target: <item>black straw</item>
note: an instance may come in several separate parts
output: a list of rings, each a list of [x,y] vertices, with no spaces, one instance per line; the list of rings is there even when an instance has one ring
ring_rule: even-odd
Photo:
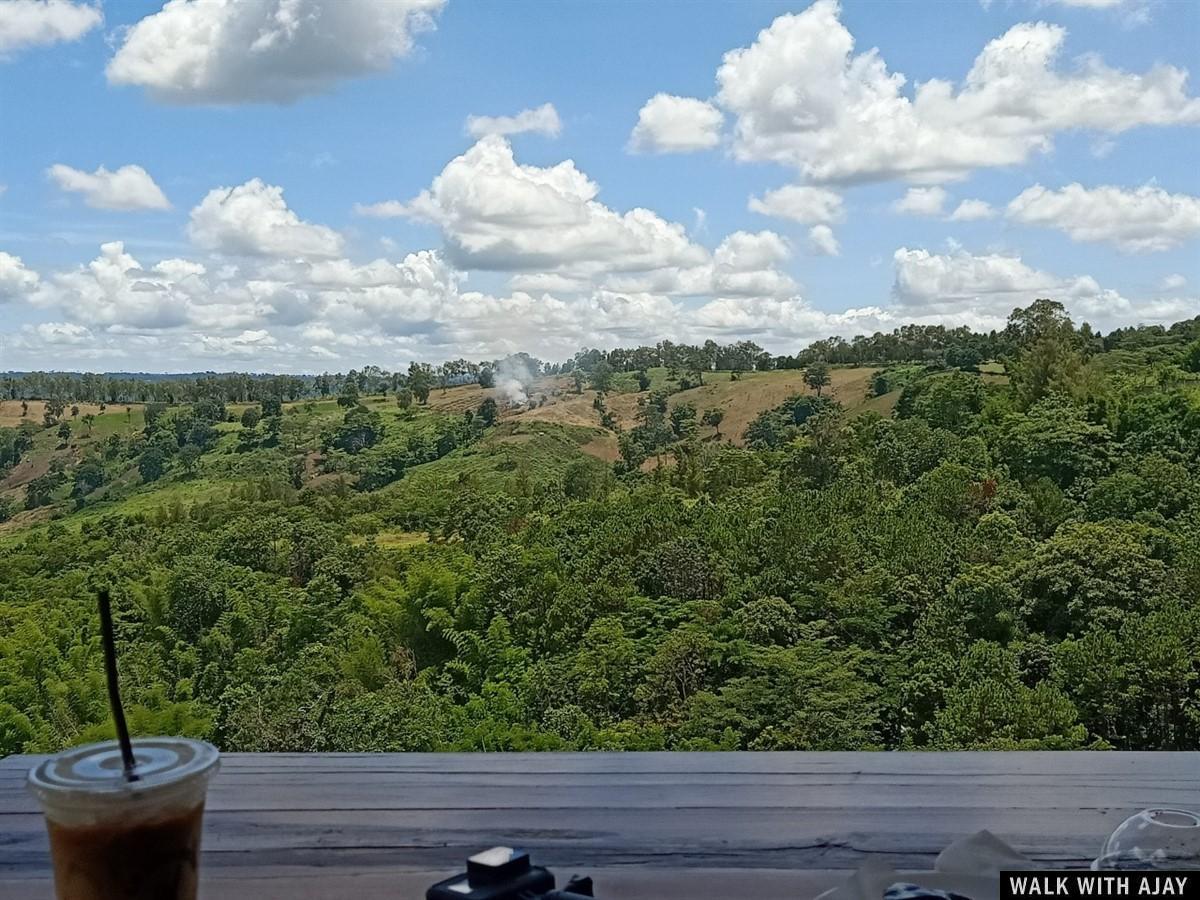
[[[108,693],[110,705],[121,749],[125,779],[130,782],[138,780],[138,776],[134,770],[136,763],[120,697],[114,634],[112,619],[110,594],[108,588],[101,588],[98,593],[98,600]]]

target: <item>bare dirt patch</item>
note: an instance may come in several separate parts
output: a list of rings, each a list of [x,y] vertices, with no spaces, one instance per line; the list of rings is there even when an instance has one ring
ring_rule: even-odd
[[[606,462],[615,462],[621,457],[616,436],[610,432],[606,432],[579,447],[582,452]]]

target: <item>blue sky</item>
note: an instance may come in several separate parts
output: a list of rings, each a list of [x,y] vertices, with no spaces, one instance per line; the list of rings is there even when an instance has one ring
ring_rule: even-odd
[[[0,368],[305,370],[498,355],[522,348],[556,360],[579,348],[659,340],[752,339],[773,350],[792,350],[817,337],[889,329],[910,320],[993,327],[1016,305],[1049,294],[1101,328],[1200,315],[1199,89],[1183,76],[1198,69],[1200,4],[1167,0],[963,0],[959,2],[491,3],[432,0],[191,0],[190,4],[0,1]],[[468,135],[468,116],[512,116],[550,104],[556,126],[502,135]],[[750,199],[787,186],[803,190],[767,213],[751,210]],[[932,78],[946,83],[943,97],[917,95]],[[950,217],[965,199],[976,217]]]

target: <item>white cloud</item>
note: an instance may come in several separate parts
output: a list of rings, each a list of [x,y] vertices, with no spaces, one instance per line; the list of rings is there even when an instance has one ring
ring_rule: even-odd
[[[639,112],[638,121],[630,137],[629,150],[657,153],[689,152],[713,148],[720,143],[720,135],[724,117],[720,110],[707,101],[659,93],[646,102]]]
[[[770,348],[794,350],[803,343],[836,334],[847,336],[855,334],[868,334],[898,325],[886,310],[879,307],[848,309],[838,314],[816,309],[799,297],[787,298],[719,298],[706,303],[695,312],[692,332],[696,340],[714,336],[729,339],[753,339]]]
[[[90,329],[78,324],[67,322],[42,322],[33,327],[33,331],[43,343],[51,345],[82,345],[90,343],[95,339]]]
[[[233,255],[288,257],[335,257],[342,252],[343,238],[331,228],[306,222],[288,207],[284,199],[282,188],[268,185],[256,178],[236,187],[221,187],[214,189],[192,210],[188,232],[193,242],[206,249]]]
[[[102,23],[103,16],[98,4],[94,5],[63,0],[8,0],[0,5],[0,60],[17,51],[30,47],[75,41]]]
[[[162,191],[152,178],[142,167],[135,165],[125,165],[113,172],[101,166],[92,174],[61,164],[56,164],[47,169],[47,175],[64,191],[82,194],[85,204],[94,208],[116,210],[170,209],[171,205]]]
[[[751,197],[747,205],[750,210],[765,215],[792,220],[804,224],[825,224],[841,221],[844,216],[842,197],[837,192],[821,187],[805,185],[788,185],[764,194],[762,198]]]
[[[0,302],[27,296],[38,288],[40,281],[39,275],[25,266],[21,258],[0,250]]]
[[[500,116],[496,117],[471,115],[467,119],[466,132],[473,137],[479,138],[489,134],[508,135],[532,132],[556,138],[561,132],[561,121],[553,104],[546,103],[536,108],[525,109],[513,116]]]
[[[400,200],[385,200],[379,203],[354,203],[354,215],[370,218],[398,218],[409,215],[408,205],[400,202]]]
[[[818,0],[803,12],[779,16],[749,47],[728,51],[717,73],[718,91],[713,104],[734,117],[733,153],[742,160],[783,162],[817,182],[853,182],[901,178],[925,184],[962,178],[976,168],[1020,164],[1034,152],[1050,150],[1054,134],[1070,128],[1115,133],[1139,126],[1200,122],[1200,101],[1186,95],[1186,71],[1161,64],[1140,75],[1109,68],[1097,56],[1085,57],[1077,68],[1065,72],[1057,65],[1067,36],[1064,28],[1039,22],[1018,24],[985,46],[960,84],[935,79],[916,86],[912,100],[902,91],[907,79],[889,70],[876,49],[854,55],[854,38],[839,20],[840,8],[836,0]]]
[[[360,364],[364,357],[398,365],[408,359],[485,358],[523,349],[548,358],[563,358],[581,347],[627,345],[667,338],[679,341],[750,338],[775,351],[790,351],[820,336],[868,333],[910,323],[1000,327],[1011,309],[1044,295],[1064,300],[1075,316],[1105,328],[1137,321],[1171,321],[1195,312],[1197,300],[1172,297],[1134,303],[1086,276],[1064,277],[1034,270],[1016,257],[902,249],[896,253],[896,284],[891,303],[837,311],[817,309],[799,295],[780,266],[791,257],[787,242],[774,232],[735,232],[720,243],[707,264],[688,270],[698,301],[653,290],[598,287],[543,273],[541,286],[502,294],[463,290],[464,276],[435,251],[412,252],[399,261],[381,259],[359,264],[343,258],[299,260],[247,258],[236,263],[170,259],[143,265],[118,242],[104,245],[98,258],[85,266],[39,278],[13,257],[0,256],[0,284],[19,280],[19,293],[34,309],[53,310],[52,320],[21,329],[7,344],[8,358],[36,366],[67,343],[80,358],[175,371],[220,366],[305,371]]]
[[[401,201],[392,201],[384,201],[372,204],[355,204],[354,209],[355,214],[367,217],[378,218],[396,218],[410,215],[409,207]]]
[[[840,254],[840,246],[830,227],[826,225],[816,225],[811,228],[808,235],[810,252],[817,255],[836,256]]]
[[[948,218],[952,221],[975,221],[995,217],[996,213],[988,202],[978,199],[964,199],[955,209]]]
[[[1034,269],[1017,257],[997,254],[974,255],[963,250],[938,255],[922,249],[901,248],[894,253],[895,273],[893,292],[898,316],[907,321],[928,318],[946,323],[959,321],[977,328],[1001,328],[1010,311],[1043,297],[1061,300],[1078,320],[1085,320],[1103,329],[1139,322],[1173,322],[1195,312],[1197,300],[1177,299],[1132,301],[1114,290],[1102,288],[1092,276],[1062,276]]]
[[[405,213],[440,225],[453,261],[468,268],[518,271],[572,270],[577,273],[608,271],[640,272],[667,267],[687,267],[707,263],[707,251],[690,241],[682,224],[667,222],[651,211],[640,207],[621,214],[595,200],[600,188],[568,160],[547,168],[517,164],[508,141],[499,136],[487,136],[447,165],[428,189],[404,207]]]
[[[276,347],[277,341],[267,330],[244,330],[238,334],[231,336],[224,336],[201,334],[196,336],[193,341],[193,348],[203,355],[258,357],[265,351]]]
[[[141,329],[169,328],[185,324],[193,318],[191,312],[197,304],[212,300],[212,289],[205,279],[205,268],[201,265],[181,260],[166,260],[153,267],[145,268],[125,250],[124,243],[117,241],[102,245],[100,255],[86,266],[70,271],[55,274],[45,281],[33,299],[38,306],[57,308],[61,314],[88,325]]]
[[[926,188],[917,187],[908,189],[904,196],[892,204],[892,209],[897,212],[925,216],[940,216],[948,197],[947,193],[942,187],[935,186]]]
[[[304,96],[328,91],[342,80],[387,71],[396,60],[411,54],[416,33],[431,28],[444,0],[188,0],[169,0],[159,12],[147,16],[124,33],[123,42],[106,68],[109,83],[144,87],[157,101],[179,104],[234,104],[248,102],[288,103]]]
[[[1184,194],[1171,194],[1154,185],[1145,185],[1132,191],[1113,186],[1101,186],[1089,189],[1077,182],[1056,191],[1035,184],[1008,203],[1007,217],[1022,223],[1056,228],[1077,241],[1109,243],[1126,252],[1167,251],[1200,234],[1200,198]]]
[[[770,230],[753,233],[738,231],[726,237],[713,253],[713,274],[711,292],[723,296],[773,297],[792,293],[796,288],[794,281],[777,267],[791,258],[791,252],[785,239]]]
[[[1180,273],[1174,273],[1166,276],[1159,282],[1159,290],[1164,291],[1180,290],[1187,285],[1187,278]]]

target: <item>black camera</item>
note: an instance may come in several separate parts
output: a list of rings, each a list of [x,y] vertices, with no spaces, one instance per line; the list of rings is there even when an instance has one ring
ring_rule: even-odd
[[[467,858],[467,871],[435,884],[427,890],[426,900],[586,900],[594,897],[591,877],[574,877],[560,890],[555,890],[555,877],[547,868],[532,865],[528,852],[506,847],[495,847]]]

